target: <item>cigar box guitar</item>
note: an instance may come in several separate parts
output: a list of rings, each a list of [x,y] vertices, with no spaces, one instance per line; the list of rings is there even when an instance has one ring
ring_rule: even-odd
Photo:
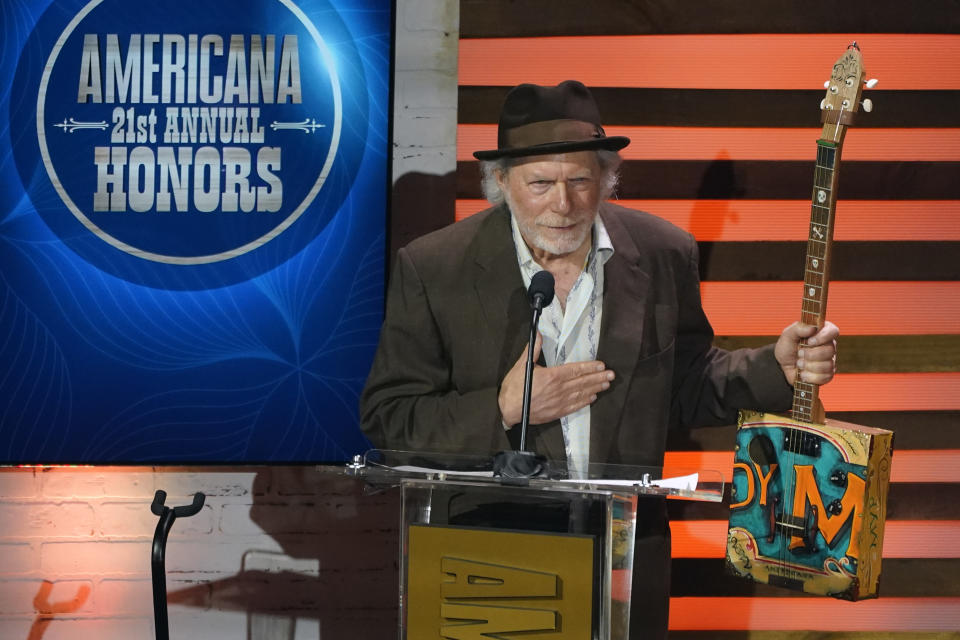
[[[889,480],[893,434],[889,431],[825,419],[818,386],[796,380],[790,416],[741,410],[735,452],[726,560],[728,572],[756,581],[809,593],[854,600],[877,597]],[[840,156],[847,127],[852,124],[859,109],[864,76],[859,48],[853,43],[834,65],[821,108],[823,128],[818,141],[802,299],[801,322],[823,327],[826,307]],[[864,100],[864,110],[869,112],[873,105]]]

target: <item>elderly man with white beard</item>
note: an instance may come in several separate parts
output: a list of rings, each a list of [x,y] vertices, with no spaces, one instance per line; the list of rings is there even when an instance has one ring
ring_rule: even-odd
[[[661,467],[668,430],[735,422],[738,407],[778,411],[789,409],[795,380],[824,385],[834,377],[837,327],[829,322],[822,328],[795,323],[785,328],[776,343],[761,348],[726,351],[712,346],[713,332],[700,304],[697,244],[690,234],[655,216],[608,203],[616,184],[621,150],[630,140],[605,134],[593,96],[583,84],[570,80],[555,87],[522,84],[509,92],[500,115],[497,149],[474,153],[482,162],[484,190],[493,207],[417,240],[399,252],[392,274],[379,348],[361,400],[361,425],[370,440],[380,448],[482,454],[516,448],[521,414],[529,314],[526,292],[535,273],[544,269],[554,275],[556,295],[539,322],[530,410],[532,449],[550,459],[565,461],[572,475],[588,475],[591,462]],[[637,518],[635,566],[631,613],[631,638],[665,638],[669,597],[669,530],[663,500],[641,500]]]

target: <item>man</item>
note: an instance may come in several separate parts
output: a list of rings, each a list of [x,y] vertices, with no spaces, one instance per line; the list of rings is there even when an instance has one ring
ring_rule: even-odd
[[[555,276],[557,296],[543,316],[534,355],[543,362],[534,372],[528,447],[555,460],[566,460],[572,473],[587,473],[590,461],[662,467],[668,428],[734,423],[738,407],[780,411],[790,408],[793,380],[822,384],[833,378],[837,328],[829,323],[822,329],[794,324],[786,328],[774,346],[729,352],[712,347],[713,334],[700,302],[696,243],[691,235],[652,215],[606,203],[615,185],[620,151],[630,140],[605,136],[592,94],[579,82],[567,81],[553,88],[522,84],[508,94],[500,117],[497,149],[473,154],[483,162],[485,193],[494,207],[415,241],[399,252],[392,275],[380,344],[361,402],[361,426],[374,444],[382,448],[486,454],[517,447],[530,309],[525,293],[533,274],[544,268]],[[631,637],[665,637],[669,575],[669,533],[662,501],[642,501],[639,515],[635,566],[644,566],[644,580],[635,575],[632,600],[647,604],[642,614],[632,613]]]

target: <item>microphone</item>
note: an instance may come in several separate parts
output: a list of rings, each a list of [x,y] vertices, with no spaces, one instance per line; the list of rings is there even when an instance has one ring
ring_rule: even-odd
[[[503,451],[496,454],[493,460],[494,475],[500,477],[502,482],[509,484],[526,485],[531,477],[535,477],[546,473],[545,458],[533,452],[526,451],[526,433],[529,422],[533,368],[534,364],[533,354],[539,319],[543,308],[550,305],[554,297],[554,277],[550,272],[543,270],[533,275],[527,292],[532,310],[523,393],[520,447],[518,451]]]
[[[533,355],[539,320],[543,308],[550,305],[554,297],[554,276],[549,271],[543,270],[536,273],[531,279],[531,283],[528,289],[528,296],[533,311],[531,319],[524,383],[521,428],[520,451],[525,451],[526,436],[529,420],[532,386],[532,377],[534,365]]]
[[[528,297],[532,308],[541,310],[551,304],[554,297],[554,291],[555,281],[553,276],[549,271],[543,270],[536,273],[531,279],[531,283],[528,292]]]

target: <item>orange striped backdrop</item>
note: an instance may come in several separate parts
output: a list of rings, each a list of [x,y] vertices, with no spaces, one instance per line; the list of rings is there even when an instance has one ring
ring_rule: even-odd
[[[960,484],[960,35],[960,11],[947,0],[912,7],[888,2],[855,2],[840,8],[824,3],[730,3],[702,0],[681,3],[623,2],[563,3],[462,0],[459,52],[460,115],[457,133],[457,220],[484,209],[473,150],[495,148],[499,104],[510,86],[523,82],[553,84],[573,77],[594,88],[609,135],[628,135],[634,142],[625,149],[621,204],[655,213],[692,232],[701,244],[704,306],[722,345],[731,346],[770,339],[799,316],[802,257],[787,266],[780,248],[799,256],[806,239],[820,98],[830,67],[852,39],[860,44],[867,73],[881,82],[871,96],[876,108],[848,132],[841,165],[835,252],[847,256],[848,268],[834,272],[827,314],[849,338],[852,369],[844,369],[846,343],[840,342],[840,374],[821,393],[829,416],[857,423],[895,429],[896,438],[881,597],[875,601],[848,603],[747,584],[722,574],[727,506],[673,504],[674,570],[670,624],[673,638],[690,638],[914,638],[925,632],[960,636]],[[672,444],[666,462],[671,469],[716,468],[731,478],[733,427],[696,431],[690,439]],[[712,170],[720,171],[708,190],[703,188]]]

